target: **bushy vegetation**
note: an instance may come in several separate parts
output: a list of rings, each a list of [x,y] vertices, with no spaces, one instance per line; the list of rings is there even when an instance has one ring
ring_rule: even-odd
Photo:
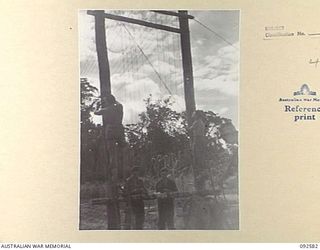
[[[134,124],[125,124],[125,132],[127,144],[124,149],[126,158],[125,164],[127,168],[134,164],[139,164],[142,168],[142,174],[146,180],[151,189],[158,176],[159,168],[165,164],[170,170],[174,178],[179,178],[184,175],[189,183],[192,172],[192,164],[189,132],[186,119],[185,112],[178,112],[172,109],[173,101],[170,97],[168,98],[155,100],[150,95],[145,101],[145,111],[139,114],[139,121]],[[237,150],[237,132],[229,119],[220,116],[211,111],[201,111],[203,119],[206,125],[206,152],[204,152],[206,170],[213,189],[217,188],[223,181],[237,172],[237,161],[238,157]],[[99,100],[99,91],[89,83],[84,77],[81,81],[81,183],[90,182],[103,181],[105,177],[103,170],[105,167],[103,141],[101,134],[102,126],[93,122],[92,115]]]

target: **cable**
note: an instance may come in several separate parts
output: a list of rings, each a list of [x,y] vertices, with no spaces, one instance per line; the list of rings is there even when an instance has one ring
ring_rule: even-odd
[[[159,78],[161,82],[169,93],[171,96],[172,94],[172,92],[171,91],[163,80],[160,75],[154,67],[153,65],[146,54],[144,52],[137,42],[135,40],[132,34],[131,33],[124,24],[122,24],[123,26],[126,30],[130,36],[132,40],[133,40],[140,51],[146,59],[147,61],[150,65],[156,74],[158,78]]]
[[[191,20],[193,20],[208,30],[218,37],[231,46],[237,50],[239,50],[239,49],[235,47],[232,43],[227,40],[222,36],[206,25],[201,22],[195,18],[193,19]]]

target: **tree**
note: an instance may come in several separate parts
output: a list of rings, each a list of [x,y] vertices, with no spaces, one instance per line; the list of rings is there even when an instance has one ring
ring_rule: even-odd
[[[136,156],[134,160],[136,164],[141,165],[145,170],[153,164],[152,159],[159,155],[170,155],[168,154],[182,155],[181,162],[190,163],[186,166],[191,166],[190,161],[190,137],[188,133],[186,117],[184,112],[180,113],[173,110],[172,107],[173,102],[170,97],[165,99],[153,100],[151,95],[145,100],[146,110],[139,115],[140,121],[135,124],[130,124],[126,126],[126,134],[128,141]],[[237,134],[235,129],[230,120],[219,116],[211,111],[201,111],[202,116],[206,126],[206,150],[205,154],[206,169],[211,171],[213,178],[216,183],[222,183],[229,175],[235,172],[230,170],[232,163],[236,161],[232,158],[237,155],[232,144],[237,141]],[[185,174],[185,164],[181,164],[181,168],[176,171],[176,175]],[[229,126],[228,137],[225,137],[226,131],[226,124]],[[180,154],[182,150],[188,152]],[[187,157],[189,159],[182,159]]]
[[[88,124],[93,125],[91,113],[92,112],[94,111],[94,106],[97,102],[99,100],[98,97],[98,93],[99,93],[98,89],[90,84],[87,78],[81,78],[80,81],[81,104],[81,124]]]
[[[159,154],[163,155],[171,153],[176,153],[187,146],[189,142],[189,139],[186,128],[186,121],[183,113],[178,113],[171,108],[173,103],[170,98],[155,100],[154,101],[150,95],[145,101],[146,107],[146,111],[139,114],[140,121],[135,124],[130,124],[126,125],[126,135],[129,145],[135,152],[137,156],[141,155],[148,158],[144,163],[142,159],[134,159],[142,165],[151,164],[151,158]]]
[[[83,182],[90,179],[92,175],[92,170],[91,165],[92,167],[93,158],[92,154],[95,153],[93,149],[96,143],[97,138],[98,130],[97,126],[93,122],[92,117],[92,113],[95,109],[95,106],[98,100],[98,94],[99,92],[97,88],[91,85],[87,78],[80,78],[80,86],[81,98],[80,102],[81,106],[80,105],[81,111],[81,181]]]
[[[176,171],[176,175],[185,174],[191,166],[190,154],[190,137],[188,132],[185,112],[178,112],[172,109],[173,101],[170,97],[156,100],[149,96],[145,101],[146,111],[139,113],[139,121],[134,124],[126,124],[125,129],[126,139],[132,156],[126,163],[130,165],[137,164],[143,168],[144,172],[153,164],[153,159],[159,155],[175,155],[176,159],[180,156],[180,161],[185,163]],[[231,159],[236,154],[235,150],[230,150],[232,143],[237,141],[237,132],[229,119],[221,117],[211,111],[201,111],[204,120],[206,125],[206,147],[207,151],[205,154],[206,168],[213,170],[212,174],[223,180],[234,171],[229,171]],[[89,179],[96,164],[92,158],[98,157],[103,164],[103,157],[104,151],[99,144],[99,135],[102,127],[93,123],[92,114],[99,99],[99,93],[97,89],[89,83],[87,79],[83,78],[81,83],[81,165],[86,174],[82,173],[85,179]],[[99,151],[99,156],[93,154]],[[229,131],[224,128],[229,126]],[[233,158],[232,162],[236,162]]]

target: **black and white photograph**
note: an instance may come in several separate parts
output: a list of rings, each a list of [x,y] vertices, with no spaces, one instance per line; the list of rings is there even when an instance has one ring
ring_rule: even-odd
[[[79,32],[80,135],[79,230],[239,230],[239,168],[238,164],[239,136],[239,102],[240,10],[106,10],[78,10]]]

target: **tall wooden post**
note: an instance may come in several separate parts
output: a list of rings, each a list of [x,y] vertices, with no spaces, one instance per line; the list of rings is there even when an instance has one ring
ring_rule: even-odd
[[[188,12],[186,11],[179,11],[179,20],[181,39],[180,38],[181,43],[182,61],[183,70],[184,86],[184,90],[186,109],[188,125],[190,126],[192,121],[191,118],[193,113],[196,109],[194,93],[193,77],[192,58],[191,54],[190,35],[189,29]]]
[[[111,92],[110,67],[109,65],[107,47],[106,39],[105,20],[105,12],[102,10],[96,10],[89,13],[95,16],[95,32],[96,46],[99,69],[100,91],[101,95],[101,99],[112,93]],[[114,174],[111,168],[114,166],[110,166],[110,157],[115,157],[117,160],[117,156],[111,154],[115,153],[115,150],[109,151],[111,150],[108,145],[108,142],[105,141],[106,148],[108,152],[108,160],[106,168],[106,177],[108,197],[110,199],[107,205],[107,209],[108,229],[120,229],[120,217],[118,197],[117,186],[117,170]],[[106,129],[106,118],[104,114],[102,117],[104,130]]]
[[[99,69],[100,89],[101,93],[101,97],[106,97],[108,93],[109,94],[111,93],[110,72],[108,57],[107,47],[106,40],[105,19],[105,14],[103,10],[96,10],[94,15],[95,19],[95,33],[96,45],[98,61]]]
[[[182,63],[183,68],[184,88],[185,101],[187,118],[187,121],[189,128],[192,124],[192,114],[196,109],[194,91],[193,76],[193,72],[191,50],[190,35],[189,26],[188,11],[179,11],[179,20],[181,41]],[[196,156],[196,150],[199,145],[195,145],[196,142],[190,134],[193,161],[192,168],[193,168],[194,184],[195,189],[199,192],[200,182],[200,175],[199,166],[201,165],[199,161],[199,157]]]

